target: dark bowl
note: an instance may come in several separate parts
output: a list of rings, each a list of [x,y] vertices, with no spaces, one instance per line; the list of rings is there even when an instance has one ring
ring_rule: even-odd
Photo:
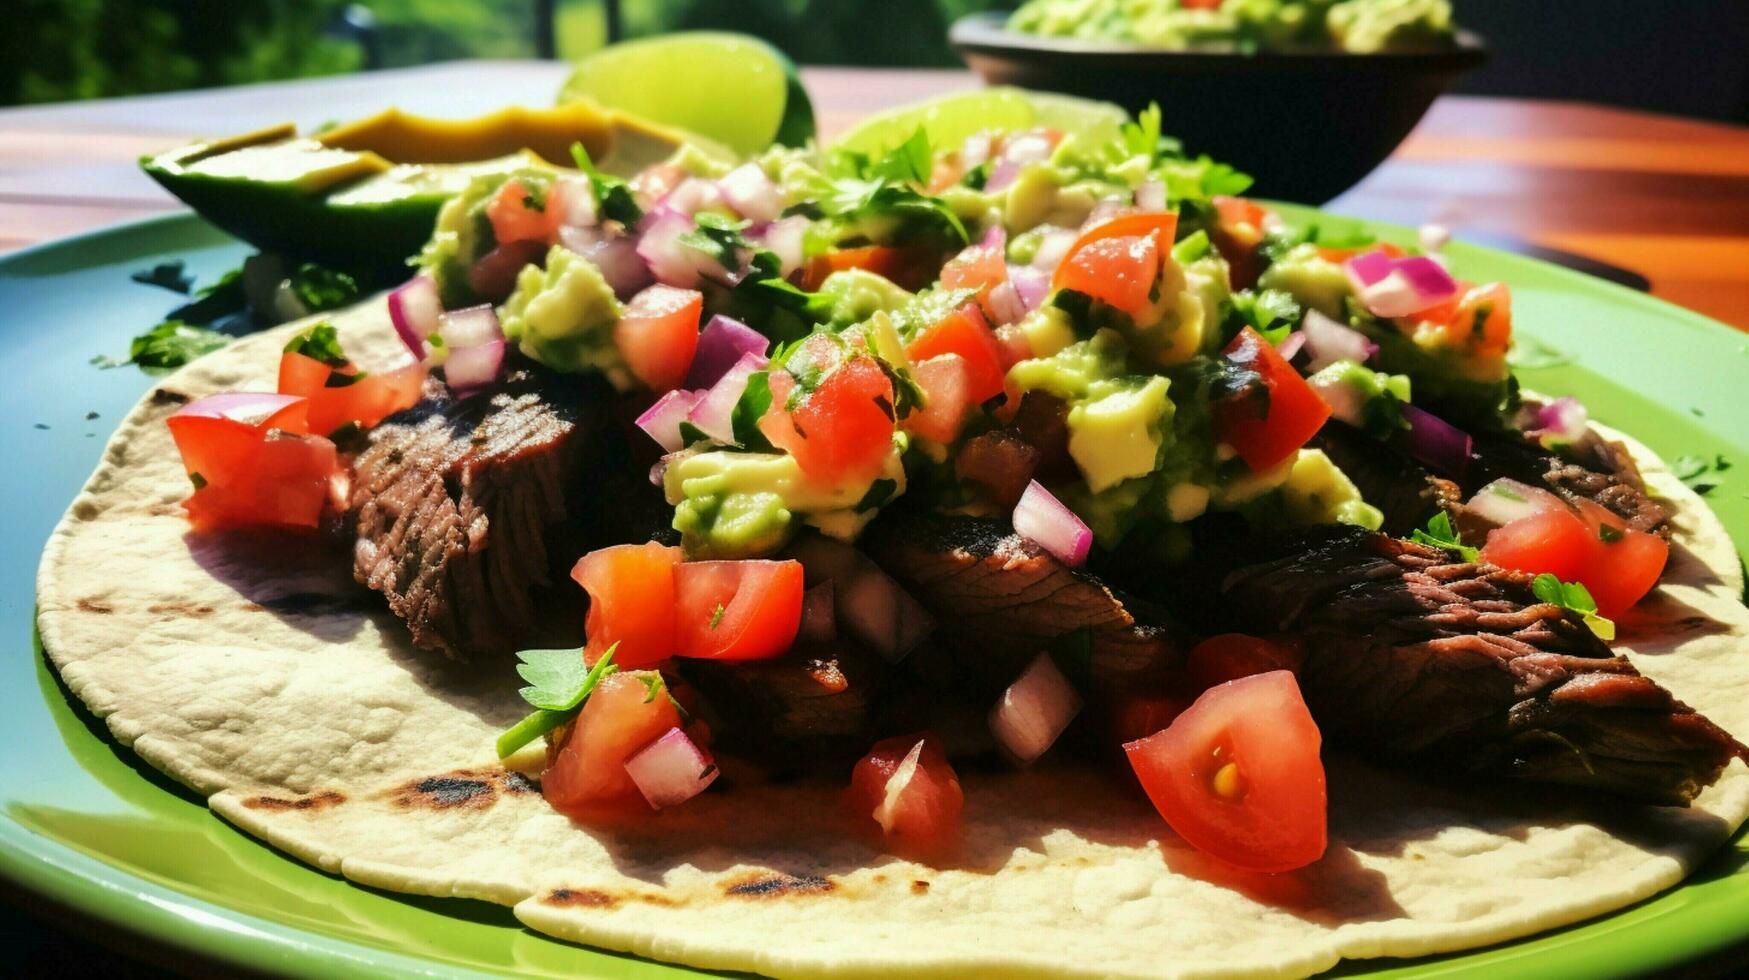
[[[1324,203],[1359,182],[1395,149],[1454,77],[1483,63],[1486,47],[1476,35],[1461,31],[1452,50],[1423,53],[1360,54],[1320,52],[1241,53],[1163,50],[1132,44],[1040,37],[1006,29],[1007,13],[989,12],[962,17],[950,30],[950,41],[986,83],[1058,92],[1117,103],[1134,113],[1156,101],[1162,108],[1164,131],[1181,139],[1189,153],[1205,153],[1254,175],[1258,195],[1312,203]]]

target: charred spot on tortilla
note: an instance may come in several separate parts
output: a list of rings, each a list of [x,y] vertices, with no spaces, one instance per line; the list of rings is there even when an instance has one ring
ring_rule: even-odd
[[[347,798],[338,791],[329,790],[290,799],[263,795],[249,798],[243,801],[245,808],[272,811],[303,811],[320,810],[339,805],[345,802]]]
[[[920,895],[927,894],[930,888],[930,882],[926,880],[913,880],[910,887],[913,894]]]
[[[509,771],[504,776],[501,784],[504,791],[515,794],[539,793],[541,788],[538,780],[519,771]]]
[[[522,774],[513,771],[477,770],[465,769],[410,781],[386,793],[395,805],[404,809],[448,810],[460,807],[475,810],[488,809],[496,803],[500,791],[513,794],[524,794],[538,789],[538,785]]]
[[[150,403],[155,406],[183,405],[190,401],[191,395],[169,389],[160,387],[153,390],[149,397]]]
[[[777,897],[806,894],[825,894],[836,890],[836,885],[829,879],[815,875],[792,875],[781,873],[755,874],[726,886],[723,891],[726,895],[761,898]]]
[[[213,605],[197,604],[184,601],[173,601],[175,602],[159,603],[147,607],[148,612],[161,615],[171,615],[195,618],[206,616],[211,614],[215,611]]]
[[[93,614],[110,614],[114,612],[113,606],[95,599],[87,598],[77,600],[77,608],[83,612]]]
[[[551,891],[543,897],[543,902],[550,905],[565,907],[613,908],[618,906],[620,900],[605,892],[594,889],[579,889],[559,888]]]

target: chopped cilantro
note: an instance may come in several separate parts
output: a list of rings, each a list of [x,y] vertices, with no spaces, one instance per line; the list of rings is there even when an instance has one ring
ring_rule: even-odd
[[[568,721],[601,680],[618,669],[613,663],[617,643],[608,649],[591,669],[585,667],[581,649],[518,651],[518,674],[530,684],[520,690],[522,698],[537,709],[498,737],[496,747],[500,759],[508,757],[524,746]]]
[[[637,224],[643,218],[643,211],[638,205],[628,183],[619,177],[602,173],[596,168],[582,142],[572,144],[571,153],[577,168],[585,173],[590,182],[598,204],[598,211],[601,216],[621,223],[629,227]]]
[[[725,606],[719,603],[716,606],[708,625],[709,630],[714,630],[720,625],[725,613]]]
[[[929,179],[932,165],[932,153],[926,133],[920,126],[911,136],[876,161],[856,152],[838,151],[828,162],[828,175],[816,189],[821,216],[836,219],[844,226],[855,227],[864,218],[881,217],[911,218],[949,232],[955,244],[965,244],[971,239],[959,217],[941,198],[925,193],[918,187]]]
[[[1597,614],[1597,604],[1587,588],[1581,582],[1565,583],[1553,574],[1543,573],[1533,578],[1532,591],[1540,601],[1559,606],[1579,615],[1585,624],[1600,640],[1612,641],[1616,634],[1614,622]]]
[[[1623,539],[1624,533],[1621,529],[1601,521],[1598,526],[1597,533],[1599,540],[1604,543],[1614,543]]]
[[[348,364],[348,359],[340,347],[336,328],[330,322],[324,321],[314,325],[308,330],[294,337],[284,348],[284,352],[302,354],[330,367],[340,367]]]
[[[859,514],[882,507],[889,502],[898,488],[897,481],[889,478],[882,478],[874,480],[868,490],[854,507],[854,512]]]
[[[1122,127],[1122,138],[1125,146],[1132,155],[1148,155],[1151,164],[1157,159],[1160,152],[1162,131],[1162,114],[1157,101],[1136,115],[1134,122],[1125,123]]]
[[[1729,470],[1733,464],[1723,454],[1717,454],[1710,460],[1703,456],[1691,454],[1686,454],[1676,458],[1671,464],[1671,471],[1698,495],[1705,496],[1717,487],[1721,481],[1715,476]]]
[[[300,265],[288,278],[289,288],[306,310],[312,313],[334,309],[353,301],[359,296],[361,291],[357,282],[351,275],[313,263],[306,262]]]
[[[134,272],[129,276],[133,281],[141,284],[155,286],[183,294],[189,293],[194,281],[193,277],[186,273],[184,261],[177,260],[157,264],[149,269]]]
[[[1425,529],[1416,529],[1409,540],[1454,552],[1467,562],[1475,562],[1479,556],[1478,549],[1464,544],[1453,525],[1448,514],[1442,511],[1430,519]]]
[[[158,324],[132,340],[127,359],[120,361],[102,354],[93,358],[91,363],[103,368],[119,367],[125,364],[134,364],[146,369],[165,370],[180,367],[203,355],[226,345],[231,338],[211,329],[172,319]]]
[[[193,300],[172,311],[167,318],[199,325],[209,325],[223,317],[243,313],[247,307],[242,268],[238,267],[225,272],[217,281],[195,291]]]
[[[204,488],[209,484],[207,480],[200,472],[191,472],[189,476],[191,483],[197,491]]]
[[[705,211],[694,216],[695,228],[678,236],[679,244],[704,254],[719,264],[724,270],[734,273],[740,272],[744,254],[752,249],[741,233],[750,225],[749,221],[732,219],[716,213]]]
[[[638,673],[637,678],[646,688],[646,695],[643,703],[652,703],[659,694],[665,693],[666,687],[663,678],[659,672]]]
[[[755,452],[771,452],[774,448],[760,429],[758,423],[771,407],[773,397],[769,382],[769,372],[759,371],[750,375],[745,388],[731,411],[731,425],[735,442],[742,447]]]
[[[1250,326],[1273,346],[1279,346],[1303,316],[1303,310],[1292,295],[1283,291],[1266,289],[1259,291],[1241,291],[1232,295],[1223,323],[1223,341],[1228,342],[1246,326]]]

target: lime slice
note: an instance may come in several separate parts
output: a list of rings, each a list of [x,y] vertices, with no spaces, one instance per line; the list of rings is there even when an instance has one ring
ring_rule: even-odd
[[[1046,93],[1033,92],[1009,87],[999,87],[952,94],[886,111],[870,117],[837,139],[834,146],[876,156],[906,139],[922,125],[935,147],[959,147],[972,134],[991,129],[1010,130],[1046,125],[1091,143],[1117,139],[1130,116],[1114,104]]]
[[[724,32],[685,32],[612,45],[580,60],[559,94],[560,105],[580,98],[708,137],[745,156],[762,152],[774,142],[799,147],[815,134],[812,106],[793,63],[777,49],[754,37]]]

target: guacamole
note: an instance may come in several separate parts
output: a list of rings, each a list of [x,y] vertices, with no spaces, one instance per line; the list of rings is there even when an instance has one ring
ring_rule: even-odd
[[[1028,0],[1008,19],[1009,29],[1033,34],[1105,41],[1124,41],[1171,50],[1220,50],[1239,51],[1317,49],[1345,51],[1358,54],[1439,49],[1451,45],[1454,33],[1450,0],[1224,0],[1212,7],[1178,0]]]
[[[636,384],[613,337],[614,328],[624,310],[598,269],[588,260],[560,245],[551,246],[544,267],[528,264],[519,273],[513,293],[499,311],[505,338],[534,360],[560,371],[600,370],[618,390],[629,390]]]

